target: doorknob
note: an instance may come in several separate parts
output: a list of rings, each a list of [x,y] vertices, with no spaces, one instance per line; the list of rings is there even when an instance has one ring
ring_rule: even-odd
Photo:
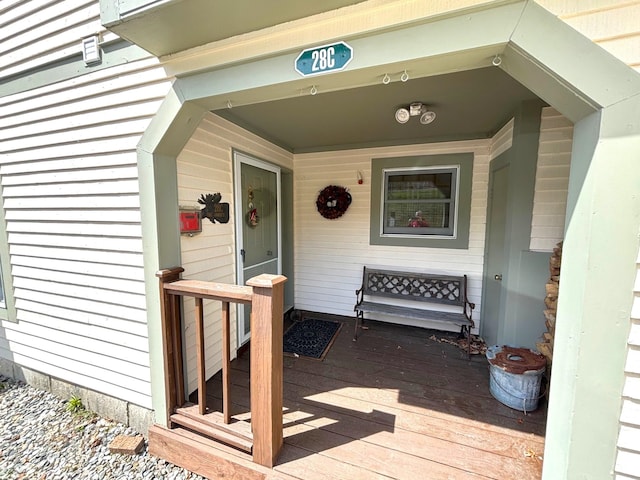
[[[496,281],[502,281],[502,274],[497,274],[493,276]]]
[[[242,258],[242,261],[244,264],[245,258],[246,253],[244,249],[241,249],[240,252],[240,254]]]

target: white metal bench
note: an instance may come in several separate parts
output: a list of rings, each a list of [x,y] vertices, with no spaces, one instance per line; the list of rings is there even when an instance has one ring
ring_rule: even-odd
[[[364,313],[372,313],[439,322],[461,327],[461,334],[465,334],[468,346],[467,353],[470,357],[471,330],[474,326],[471,314],[476,305],[467,300],[467,276],[450,276],[369,268],[365,266],[363,270],[363,284],[356,292],[356,304],[354,308],[356,315],[355,330],[353,340],[357,340],[358,330],[364,321]],[[460,307],[453,312],[436,308],[441,305]],[[402,306],[387,300],[402,300]]]

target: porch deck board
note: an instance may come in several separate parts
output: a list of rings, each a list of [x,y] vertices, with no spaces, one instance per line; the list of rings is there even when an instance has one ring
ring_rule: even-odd
[[[369,321],[371,327],[355,342],[351,342],[350,325],[343,328],[324,361],[302,358],[284,357],[284,446],[274,470],[298,479],[333,478],[463,479],[480,478],[535,480],[540,478],[546,416],[544,405],[536,411],[526,415],[500,404],[489,394],[487,359],[478,355],[467,361],[465,352],[451,345],[430,340],[430,335],[447,336],[441,332]],[[249,408],[249,354],[244,354],[232,363],[232,414],[245,417]],[[217,375],[209,381],[207,403],[211,409],[221,408],[221,381]]]

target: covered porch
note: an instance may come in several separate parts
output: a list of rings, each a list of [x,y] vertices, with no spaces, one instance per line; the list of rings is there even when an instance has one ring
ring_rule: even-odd
[[[170,431],[157,427],[150,433],[151,442],[162,446],[162,457],[210,478],[316,479],[415,478],[444,479],[492,478],[499,479],[539,479],[541,474],[547,401],[541,400],[537,411],[524,414],[502,405],[490,395],[488,363],[483,355],[473,355],[468,362],[465,350],[438,340],[456,337],[445,333],[372,321],[356,343],[352,341],[353,318],[331,315],[312,314],[316,318],[325,318],[345,324],[323,361],[302,357],[285,356],[283,368],[284,444],[272,470],[253,463],[249,454],[179,428]],[[248,349],[230,364],[232,422],[250,421],[250,353]],[[207,382],[207,407],[213,411],[222,411],[222,375],[218,374]]]

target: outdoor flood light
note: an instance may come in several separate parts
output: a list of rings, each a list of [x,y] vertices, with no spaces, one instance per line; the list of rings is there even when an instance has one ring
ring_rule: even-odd
[[[435,112],[428,110],[426,105],[419,102],[413,102],[409,106],[398,108],[395,113],[395,118],[398,123],[404,124],[409,121],[410,117],[419,116],[420,123],[424,125],[430,124],[435,120],[436,116]]]

